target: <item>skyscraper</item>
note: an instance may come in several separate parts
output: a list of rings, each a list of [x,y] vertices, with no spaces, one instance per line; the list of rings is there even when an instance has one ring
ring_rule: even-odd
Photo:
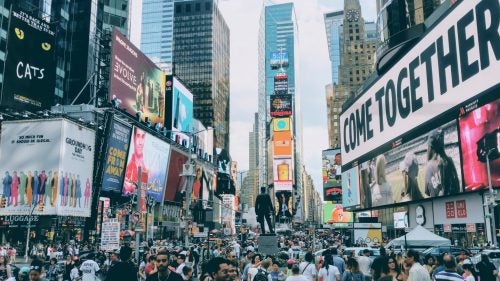
[[[331,62],[332,76],[332,84],[338,84],[338,74],[341,56],[341,27],[343,22],[344,16],[344,11],[337,11],[324,14],[325,30],[326,30],[327,40],[329,52],[329,57]]]
[[[229,151],[229,133],[230,103],[229,73],[230,53],[230,31],[216,3],[212,0],[193,0],[189,1],[176,2],[174,10],[174,45],[173,58],[174,74],[178,76],[192,92],[194,96],[194,117],[202,122],[204,126],[215,127],[215,138],[214,142],[216,148],[223,148]]]
[[[168,73],[172,72],[173,50],[174,13],[174,0],[143,0],[142,7],[141,45],[141,51],[162,69]]]

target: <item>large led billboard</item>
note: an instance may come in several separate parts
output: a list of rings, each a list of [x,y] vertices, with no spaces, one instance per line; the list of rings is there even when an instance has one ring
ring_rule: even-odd
[[[148,117],[151,122],[164,124],[165,116],[165,75],[161,70],[122,34],[114,27],[112,34],[112,45],[110,77],[109,95],[109,99],[118,98],[121,102],[121,106],[130,114],[135,116],[137,112],[141,113],[142,119]]]
[[[121,193],[123,185],[123,181],[127,160],[127,156],[131,134],[131,127],[111,117],[110,120],[107,142],[107,147],[103,172],[102,187],[102,191]]]
[[[353,222],[353,218],[354,216],[352,212],[350,212],[344,211],[343,206],[340,204],[333,204],[329,202],[328,202],[323,205],[323,222],[326,223],[348,223]]]
[[[6,58],[4,70],[3,85],[0,101],[0,106],[14,108],[20,110],[37,111],[50,107],[53,103],[54,98],[56,61],[55,56],[55,26],[13,6],[10,16],[10,23],[7,36]]]
[[[292,217],[293,211],[293,207],[292,192],[290,191],[278,191],[275,193],[276,203],[275,201],[276,211],[276,217],[278,221],[284,222],[289,221]]]
[[[289,56],[287,51],[278,51],[274,52],[271,52],[270,57],[269,63],[271,67],[271,69],[278,69],[282,67],[286,68],[289,64]]]
[[[342,190],[341,153],[340,149],[331,149],[327,150],[322,150],[322,172],[324,195],[325,195],[324,200],[327,201],[334,201],[337,203],[341,203]]]
[[[358,168],[354,167],[342,173],[342,205],[345,207],[358,205],[360,201],[359,181],[359,177]]]
[[[348,165],[360,160],[365,155],[375,150],[385,143],[397,141],[400,136],[411,131],[424,128],[432,123],[434,119],[444,117],[448,114],[456,112],[461,105],[488,91],[492,94],[499,87],[498,70],[500,69],[498,27],[500,6],[498,1],[492,0],[483,1],[473,0],[471,1],[459,1],[450,9],[449,13],[438,22],[393,66],[376,80],[341,113],[340,120],[343,165]]]
[[[290,118],[273,118],[273,131],[276,132],[286,131],[290,131]]]
[[[93,190],[93,176],[95,131],[64,119],[46,120],[3,122],[2,127],[0,149],[0,159],[9,159],[9,161],[0,161],[0,172],[2,176],[2,197],[6,199],[6,208],[0,208],[0,215],[29,215],[32,208],[35,204],[34,214],[68,216],[89,217]]]
[[[288,76],[284,73],[279,73],[274,76],[274,94],[277,95],[284,95],[288,94]]]
[[[189,138],[188,133],[193,132],[193,95],[177,77],[169,76],[167,78],[166,98],[168,102],[167,107],[166,127],[173,132],[172,137],[173,141],[180,137],[179,141],[185,140],[189,143]]]
[[[275,94],[270,96],[270,113],[271,117],[284,117],[292,115],[292,96],[287,94],[283,95]]]
[[[293,184],[293,164],[291,158],[274,158],[273,163],[274,186],[275,192],[282,191],[291,191]]]
[[[152,135],[137,127],[134,127],[130,138],[130,146],[129,150],[122,194],[126,197],[136,193],[136,188],[139,178],[139,167],[141,167],[141,186],[146,186],[147,194],[154,197],[157,202],[161,202],[162,197],[166,182],[166,174],[169,163],[170,145],[166,142]]]
[[[167,182],[164,197],[164,201],[175,202],[180,203],[182,200],[182,191],[184,187],[185,183],[185,177],[182,177],[181,174],[183,170],[183,165],[187,163],[188,157],[180,152],[176,150],[172,149],[170,153],[170,162],[168,167],[168,171]]]
[[[273,135],[273,153],[276,158],[278,156],[283,157],[291,157],[293,148],[292,143],[292,136],[290,131],[283,131],[279,132],[274,132]]]
[[[478,143],[485,135],[493,133],[500,128],[500,98],[494,101],[471,110],[459,117],[460,135],[464,175],[464,183],[466,191],[471,191],[488,188],[488,179],[487,164],[479,160],[477,155],[478,147]],[[500,158],[490,160],[490,166],[491,178],[493,187],[500,187]],[[497,146],[500,141],[497,132]]]

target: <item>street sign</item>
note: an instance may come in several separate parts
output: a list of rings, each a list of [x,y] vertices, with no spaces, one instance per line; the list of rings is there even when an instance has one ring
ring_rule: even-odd
[[[117,219],[110,219],[106,222],[103,222],[102,226],[101,239],[101,243],[100,248],[105,251],[118,250],[120,246],[120,221],[119,223]]]

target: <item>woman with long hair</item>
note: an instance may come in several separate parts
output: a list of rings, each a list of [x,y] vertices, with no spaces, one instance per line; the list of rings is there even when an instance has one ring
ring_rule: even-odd
[[[380,206],[389,204],[394,203],[392,192],[392,188],[386,178],[386,161],[384,155],[377,156],[375,167],[376,172],[375,183],[372,189],[372,206]]]
[[[5,256],[0,256],[0,281],[4,281],[12,277],[12,271],[7,259]]]
[[[329,255],[324,257],[323,264],[318,273],[319,281],[340,281],[341,276],[339,271],[337,267],[333,265],[333,259],[331,255]]]
[[[404,186],[401,195],[401,202],[411,201],[424,199],[424,198],[419,188],[417,179],[419,170],[419,165],[415,153],[409,151],[405,156],[403,161],[400,164],[400,169],[402,173],[403,177]]]
[[[342,280],[343,281],[364,281],[365,279],[364,275],[360,272],[359,266],[358,262],[354,259],[353,258],[349,258],[347,262],[346,269],[346,270],[343,275]]]
[[[390,257],[388,260],[389,276],[390,274],[393,278],[393,281],[406,281],[407,279],[407,277],[404,272],[402,272],[400,268],[396,263],[397,262],[395,258]]]

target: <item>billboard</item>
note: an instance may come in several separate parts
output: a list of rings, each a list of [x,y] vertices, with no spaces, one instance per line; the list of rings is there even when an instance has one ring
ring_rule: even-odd
[[[459,110],[459,106],[488,91],[492,91],[499,86],[498,71],[500,64],[498,53],[492,52],[498,48],[496,43],[490,46],[491,41],[498,42],[498,33],[495,28],[500,16],[497,12],[499,8],[499,1],[486,1],[472,0],[470,1],[458,1],[445,17],[438,22],[393,66],[369,87],[341,114],[340,119],[343,165],[351,164],[364,155],[376,149],[385,143],[396,140],[402,135],[416,129],[424,129],[434,119]],[[450,61],[441,59],[452,49]],[[471,19],[471,11],[475,12]]]
[[[95,131],[64,119],[3,122],[2,127],[0,149],[0,159],[9,159],[9,161],[0,161],[0,172],[2,176],[2,195],[6,200],[6,207],[0,209],[0,215],[29,215],[32,207],[36,205],[33,214],[89,217],[93,188],[93,174]]]
[[[290,118],[273,118],[273,131],[276,132],[286,131],[290,131]]]
[[[7,37],[6,58],[4,70],[3,86],[0,101],[0,106],[14,108],[20,110],[37,111],[48,108],[52,105],[54,99],[56,62],[55,55],[55,25],[51,25],[45,21],[34,16],[13,6],[10,16],[10,23]]]
[[[280,221],[288,221],[292,218],[293,208],[292,192],[290,191],[279,191],[275,193],[276,197],[276,201],[278,202],[275,202],[276,210],[276,218]]]
[[[274,94],[279,95],[284,95],[288,94],[288,76],[284,73],[279,73],[274,76]]]
[[[275,94],[270,96],[270,113],[271,117],[283,117],[292,115],[292,100],[291,95],[285,94]]]
[[[135,116],[137,112],[141,112],[141,116],[144,120],[147,116],[153,124],[158,123],[164,124],[165,116],[165,74],[121,33],[114,27],[112,34],[111,68],[110,75],[109,99],[118,98],[121,102],[121,106],[130,114]]]
[[[486,135],[491,133],[500,128],[500,99],[496,100],[472,110],[459,118],[460,135],[463,166],[465,191],[471,191],[488,188],[488,183],[487,166],[485,162],[481,162],[477,157],[478,145],[478,141]],[[500,187],[500,158],[490,161],[490,169],[492,182],[492,186],[496,187]],[[497,134],[497,143],[499,138]]]
[[[286,68],[289,64],[289,60],[288,53],[287,51],[277,51],[275,52],[271,52],[270,57],[269,63],[271,67],[271,69],[278,69],[282,67]]]
[[[168,166],[168,172],[167,181],[164,198],[164,201],[167,201],[180,203],[182,200],[182,192],[184,188],[185,183],[183,182],[185,181],[184,177],[180,176],[183,170],[183,165],[188,161],[188,157],[180,152],[172,149],[170,153],[170,162]]]
[[[340,149],[331,149],[327,150],[322,150],[322,176],[323,180],[324,200],[327,201],[335,201],[335,203],[341,203],[342,197],[341,157]]]
[[[129,196],[136,193],[136,185],[139,179],[138,172],[140,166],[142,170],[142,181],[143,188],[147,189],[147,194],[153,196],[157,202],[161,202],[161,200],[166,183],[166,173],[169,163],[170,145],[166,142],[152,135],[137,127],[134,127],[130,138],[130,146],[128,156],[122,195]]]
[[[393,214],[394,224],[394,228],[397,229],[404,229],[409,227],[408,213],[406,212],[394,212]]]
[[[458,139],[457,122],[451,121],[424,134],[406,141],[384,153],[382,153],[359,165],[359,180],[360,194],[363,194],[360,207],[366,208],[382,206],[402,202],[414,201],[432,197],[437,197],[455,194],[463,192],[462,185],[461,165]]]
[[[358,167],[354,167],[342,173],[342,204],[344,207],[351,206],[355,206],[360,203],[359,184],[359,180]]]
[[[291,157],[292,153],[292,136],[290,131],[284,131],[280,132],[274,132],[273,135],[273,150],[274,156],[276,156]]]
[[[222,215],[221,213],[222,223],[225,224],[225,229],[229,229],[231,235],[236,233],[235,228],[235,195],[229,194],[223,194],[222,197]]]
[[[291,158],[274,158],[273,163],[274,186],[275,192],[282,191],[291,191],[293,183],[293,166]]]
[[[102,191],[110,192],[121,193],[123,185],[123,181],[127,159],[127,155],[131,136],[131,128],[123,123],[120,122],[113,118],[110,118],[111,122],[108,135],[107,144],[107,149],[103,171]]]
[[[176,141],[178,137],[180,142],[185,139],[189,144],[189,135],[181,132],[193,132],[193,95],[177,77],[168,76],[167,80],[166,97],[168,101],[167,108],[167,112],[166,127],[173,132],[172,136],[172,140]]]
[[[353,220],[354,216],[352,212],[348,212],[344,211],[343,206],[340,204],[325,203],[323,206],[323,222],[326,223],[349,223],[353,222]]]

